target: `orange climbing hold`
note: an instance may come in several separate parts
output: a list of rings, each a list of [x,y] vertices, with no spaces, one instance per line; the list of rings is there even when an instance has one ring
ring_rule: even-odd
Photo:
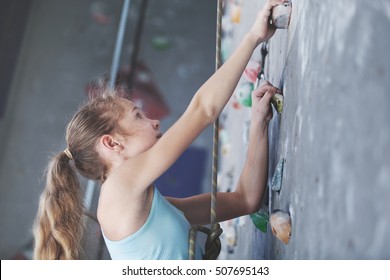
[[[290,214],[280,210],[276,210],[271,214],[270,219],[270,225],[273,233],[276,237],[277,238],[283,242],[283,243],[288,244],[291,234],[291,219]]]

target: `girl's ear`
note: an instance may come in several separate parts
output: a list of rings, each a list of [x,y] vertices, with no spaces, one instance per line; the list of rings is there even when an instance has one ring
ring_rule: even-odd
[[[121,144],[117,141],[110,135],[106,134],[107,135],[103,135],[100,139],[100,146],[101,144],[102,148],[107,149],[111,151],[115,151],[116,152],[121,150],[122,148]]]

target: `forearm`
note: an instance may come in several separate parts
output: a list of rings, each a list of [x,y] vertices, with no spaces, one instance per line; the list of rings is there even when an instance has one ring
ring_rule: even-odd
[[[208,112],[211,117],[215,119],[220,113],[230,98],[234,91],[248,62],[251,57],[254,50],[258,44],[257,39],[249,32],[243,39],[239,46],[227,61],[203,84],[197,92],[194,98],[195,99],[199,100],[199,104]]]
[[[240,177],[237,188],[234,192],[219,192],[217,196],[217,221],[220,222],[256,212],[260,206],[265,191],[268,168],[268,122],[264,121],[261,125],[257,122],[251,124],[247,159]],[[210,205],[211,195],[208,193],[185,198],[167,198],[170,202],[183,212],[192,225],[208,224],[210,221]]]
[[[242,208],[246,209],[246,215],[257,211],[260,206],[262,200],[265,192],[268,173],[268,122],[265,121],[261,123],[252,123],[250,129],[249,142],[246,161],[240,177],[236,191],[241,197]]]

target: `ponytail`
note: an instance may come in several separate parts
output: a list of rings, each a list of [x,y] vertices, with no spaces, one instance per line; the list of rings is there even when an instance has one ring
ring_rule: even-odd
[[[81,251],[81,242],[83,231],[83,219],[84,211],[81,188],[76,171],[82,176],[88,179],[104,181],[109,166],[100,156],[96,148],[96,143],[102,135],[109,134],[118,129],[118,122],[123,115],[124,109],[119,98],[113,95],[106,95],[92,100],[77,111],[67,126],[65,139],[68,147],[64,152],[58,154],[50,161],[46,173],[46,186],[40,198],[39,207],[34,226],[34,259],[80,259]]]
[[[34,259],[58,259],[62,260],[67,259],[80,259],[81,245],[81,241],[83,230],[83,213],[84,211],[82,197],[82,193],[78,177],[70,164],[70,159],[64,151],[54,157],[49,164],[46,173],[46,186],[40,198],[39,207],[35,222],[33,231],[34,235]]]

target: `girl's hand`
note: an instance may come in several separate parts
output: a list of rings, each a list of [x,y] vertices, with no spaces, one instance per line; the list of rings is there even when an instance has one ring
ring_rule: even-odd
[[[272,110],[270,102],[272,97],[277,93],[282,93],[280,90],[267,81],[264,81],[259,87],[252,92],[252,118],[251,116],[252,121],[263,123],[264,121],[266,124],[272,119],[273,113],[272,115]]]
[[[267,1],[263,8],[259,11],[256,19],[250,31],[250,35],[251,34],[257,39],[257,43],[259,44],[266,41],[272,37],[276,30],[275,26],[271,25],[271,20],[272,8],[278,5],[289,1],[285,0],[267,0]]]

